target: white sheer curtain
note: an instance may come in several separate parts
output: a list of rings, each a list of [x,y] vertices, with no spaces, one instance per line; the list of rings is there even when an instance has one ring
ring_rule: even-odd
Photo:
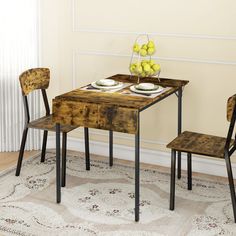
[[[24,70],[38,66],[38,53],[38,4],[37,0],[0,0],[0,151],[14,151],[19,150],[22,132],[24,124],[24,114],[23,103],[19,81],[19,76]],[[31,129],[28,134],[26,149],[30,150],[39,148],[40,140],[40,133]],[[29,97],[29,104],[31,112],[31,118],[33,118],[39,114],[39,94],[36,92]]]

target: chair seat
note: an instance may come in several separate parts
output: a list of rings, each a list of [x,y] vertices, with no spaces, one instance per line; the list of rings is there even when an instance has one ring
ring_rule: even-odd
[[[41,130],[56,131],[55,123],[52,122],[52,115],[48,115],[50,116],[45,116],[35,120],[31,121],[28,125],[29,128],[39,129]],[[78,127],[79,126],[62,125],[61,126],[61,132],[65,132],[65,133],[69,132]]]
[[[224,158],[224,149],[226,141],[226,138],[215,136],[197,133],[186,131],[180,134],[180,135],[167,145],[167,148],[169,148],[173,149],[177,151],[186,152],[203,155],[209,156],[213,157]],[[232,144],[233,146],[234,140],[232,140],[230,146],[231,148]]]

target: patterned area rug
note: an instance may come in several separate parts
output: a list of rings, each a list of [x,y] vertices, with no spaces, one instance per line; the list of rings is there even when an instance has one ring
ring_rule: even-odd
[[[54,235],[105,236],[143,236],[176,235],[236,235],[236,224],[234,224],[229,190],[227,184],[197,178],[193,178],[193,190],[188,192],[186,178],[183,174],[182,180],[177,180],[176,191],[176,211],[169,211],[169,173],[146,169],[141,169],[141,182],[140,223],[134,223],[134,167],[116,164],[111,169],[106,161],[95,160],[91,155],[91,170],[86,172],[83,153],[68,152],[67,169],[67,187],[62,189],[62,204],[55,204],[55,151],[48,151],[45,163],[40,163],[39,155],[33,157],[24,163],[20,177],[14,177],[15,169],[8,170],[0,173],[0,235],[13,235],[30,236],[37,235],[50,236]]]

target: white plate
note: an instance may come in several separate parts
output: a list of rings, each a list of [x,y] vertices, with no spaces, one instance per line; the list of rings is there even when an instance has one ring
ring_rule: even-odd
[[[152,91],[148,90],[139,90],[135,88],[135,85],[134,85],[130,87],[130,90],[133,92],[141,94],[150,94],[159,93],[163,91],[165,89],[163,87],[159,86],[157,90],[150,90]]]
[[[111,90],[115,89],[122,88],[123,84],[122,82],[118,82],[118,84],[113,86],[101,86],[96,84],[97,81],[93,82],[91,84],[92,87],[103,90]]]

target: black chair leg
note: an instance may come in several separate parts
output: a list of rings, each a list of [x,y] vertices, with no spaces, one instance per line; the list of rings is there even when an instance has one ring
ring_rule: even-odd
[[[232,206],[233,206],[234,221],[236,224],[236,202],[235,189],[233,177],[231,163],[230,159],[227,155],[225,158],[227,171],[229,184],[231,195]]]
[[[89,131],[87,127],[85,127],[84,130],[85,148],[85,152],[86,164],[86,170],[90,170],[90,160],[89,145]]]
[[[25,145],[27,137],[28,129],[29,128],[25,128],[23,132],[22,138],[21,145],[19,153],[18,161],[15,175],[18,176],[20,175],[21,167],[24,153]]]
[[[62,148],[62,177],[61,186],[64,187],[65,187],[66,183],[66,160],[67,144],[67,133],[63,133]]]
[[[43,136],[42,153],[41,151],[41,162],[44,162],[45,160],[46,147],[47,143],[48,132],[49,131],[45,130]]]
[[[192,190],[192,155],[191,153],[187,153],[187,164],[188,180],[188,190]]]
[[[173,150],[172,148],[171,153],[171,173],[170,190],[170,210],[174,210],[175,204],[175,183],[176,161],[176,150]]]
[[[57,203],[60,203],[61,201],[61,165],[60,148],[60,130],[61,126],[60,123],[56,123],[56,199]]]

